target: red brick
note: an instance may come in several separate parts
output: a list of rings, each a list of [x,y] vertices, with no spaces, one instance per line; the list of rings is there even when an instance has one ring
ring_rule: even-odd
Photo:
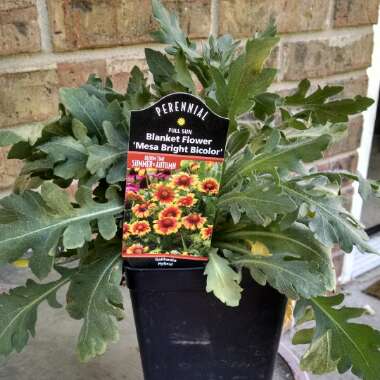
[[[336,0],[334,12],[334,23],[335,27],[342,27],[362,25],[376,24],[378,19],[379,0]]]
[[[2,0],[0,3],[0,11],[3,11],[11,9],[15,9],[24,8],[28,7],[33,6],[36,4],[36,0]]]
[[[0,148],[0,191],[4,190],[11,187],[16,177],[19,173],[22,165],[22,162],[18,160],[7,160],[7,155],[9,148]]]
[[[329,39],[319,40],[289,42],[285,42],[283,46],[283,76],[285,80],[298,80],[307,77],[322,77],[338,73],[367,68],[371,63],[373,44],[373,35],[372,33],[361,36],[357,35],[333,37]]]
[[[211,27],[211,0],[162,0],[163,4],[173,11],[176,12],[179,17],[181,26],[185,33],[192,38],[203,38],[209,36]],[[157,30],[157,24],[155,24],[154,29]]]
[[[38,18],[35,1],[23,0],[25,1],[12,1],[6,0],[0,4],[0,56],[11,55],[22,53],[30,53],[40,51],[41,46],[40,41],[40,34],[37,17]]]
[[[347,136],[329,148],[329,150],[325,153],[326,157],[330,157],[338,154],[352,151],[356,150],[360,145],[363,128],[363,120],[362,116],[358,116],[350,120],[348,128]]]
[[[327,20],[329,8],[329,2],[325,0],[274,0],[270,1],[262,0],[221,0],[220,7],[220,34],[229,33],[235,36],[250,36],[256,31],[264,29],[272,16],[275,20],[280,33],[287,33],[325,29]]]
[[[145,59],[128,59],[124,57],[117,57],[101,60],[97,60],[81,62],[73,62],[59,63],[57,67],[59,83],[59,87],[77,87],[86,82],[90,74],[95,74],[103,79],[109,77],[113,83],[114,89],[123,93],[126,91],[128,84],[130,73],[135,65],[145,72],[147,72],[147,65]]]
[[[54,48],[59,51],[142,43],[152,41],[151,33],[156,27],[152,17],[150,0],[48,0],[52,31]],[[182,25],[187,33],[192,37],[206,37],[210,29],[210,6],[211,0],[194,0],[190,1],[178,0],[167,0],[163,2],[169,7],[176,10],[180,17]]]
[[[105,60],[96,60],[92,61],[71,63],[61,63],[57,65],[59,83],[60,87],[77,87],[85,83],[90,75],[91,74],[95,74],[104,79],[107,75],[106,70],[106,64]]]
[[[147,72],[148,68],[145,59],[134,59],[130,60],[123,58],[115,58],[107,60],[107,76],[109,76],[113,83],[114,89],[120,92],[125,93],[127,88],[131,72],[134,66],[138,66],[142,71]]]
[[[323,162],[319,162],[316,166],[318,171],[343,171],[356,172],[358,161],[358,155],[356,152],[354,153],[342,156],[333,157]],[[350,186],[350,181],[344,179],[342,187]]]
[[[348,79],[334,82],[331,84],[344,86],[344,90],[343,91],[339,96],[343,98],[352,97],[358,96],[356,95],[366,96],[368,92],[368,76],[366,74],[356,77],[352,77]]]
[[[55,70],[42,70],[22,73],[0,74],[0,128],[31,122],[43,121],[58,114],[58,93],[57,88],[58,82],[57,75]]]

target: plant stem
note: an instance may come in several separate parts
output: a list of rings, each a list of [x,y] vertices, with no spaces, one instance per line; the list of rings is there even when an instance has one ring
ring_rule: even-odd
[[[184,251],[186,252],[188,249],[184,240],[182,233],[180,231],[180,236],[181,238]]]

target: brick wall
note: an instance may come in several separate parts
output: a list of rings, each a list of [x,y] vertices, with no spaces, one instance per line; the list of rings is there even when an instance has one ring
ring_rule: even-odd
[[[129,73],[134,64],[143,65],[143,49],[148,45],[154,45],[150,33],[156,27],[151,17],[150,0],[0,0],[0,128],[19,128],[26,125],[31,132],[38,124],[56,115],[58,102],[58,87],[63,86],[75,86],[85,82],[89,73],[96,73],[103,77],[110,76],[119,90],[126,89]],[[346,86],[345,95],[366,94],[367,88],[366,68],[370,65],[373,44],[372,25],[377,22],[378,0],[256,0],[164,0],[165,4],[178,12],[184,29],[195,39],[207,37],[210,31],[214,33],[231,33],[238,37],[244,38],[263,28],[271,16],[276,19],[282,38],[281,44],[273,54],[272,61],[279,69],[278,82],[272,87],[279,91],[287,91],[295,87],[297,81],[307,76],[315,83],[340,83]],[[326,160],[318,163],[319,167],[353,169],[357,166],[357,148],[361,139],[362,117],[356,117],[351,122],[349,136],[326,155]],[[6,150],[0,150],[0,194],[5,194],[10,188],[19,168],[17,162],[6,161]]]

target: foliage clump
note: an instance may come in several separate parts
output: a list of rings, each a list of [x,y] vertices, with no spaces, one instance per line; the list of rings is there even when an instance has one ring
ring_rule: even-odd
[[[29,263],[31,271],[42,281],[51,272],[59,273],[61,278],[49,283],[31,281],[0,297],[0,355],[21,351],[34,331],[38,305],[46,299],[52,307],[59,307],[55,295],[58,289],[69,283],[66,309],[70,316],[83,321],[78,343],[79,356],[84,361],[103,353],[108,345],[119,337],[116,321],[123,318],[123,304],[119,284],[121,277],[120,243],[122,235],[123,192],[131,110],[144,108],[166,95],[178,91],[191,93],[203,99],[212,110],[230,120],[226,157],[217,209],[218,214],[206,271],[207,289],[228,305],[237,307],[243,290],[240,284],[242,270],[246,269],[258,284],[268,284],[290,298],[299,300],[295,315],[299,324],[315,320],[315,326],[300,330],[295,336],[294,344],[310,344],[302,361],[303,368],[315,373],[351,371],[365,380],[376,380],[380,371],[380,333],[367,326],[349,321],[362,315],[364,310],[341,307],[343,295],[328,297],[335,289],[335,274],[331,259],[331,248],[337,245],[348,254],[355,247],[364,253],[374,253],[361,224],[343,207],[341,189],[346,180],[359,182],[362,196],[379,195],[380,183],[363,181],[358,175],[342,171],[318,172],[306,165],[323,157],[323,152],[346,133],[349,116],[362,112],[372,104],[372,100],[359,96],[352,99],[336,99],[343,89],[339,86],[312,87],[308,80],[303,80],[292,94],[283,96],[269,91],[277,70],[266,66],[266,61],[279,40],[274,24],[242,44],[230,36],[212,37],[198,46],[183,33],[175,16],[169,13],[158,0],[153,0],[153,12],[161,27],[155,34],[158,40],[169,45],[165,53],[146,48],[146,58],[154,83],[150,83],[138,67],[133,68],[126,94],[116,93],[110,80],[104,82],[93,76],[81,88],[60,90],[60,117],[44,127],[40,136],[32,142],[9,131],[0,132],[1,146],[12,145],[8,158],[23,160],[24,164],[12,195],[0,200],[0,265],[6,265],[31,254]],[[73,184],[77,184],[76,197],[72,200],[64,189]]]

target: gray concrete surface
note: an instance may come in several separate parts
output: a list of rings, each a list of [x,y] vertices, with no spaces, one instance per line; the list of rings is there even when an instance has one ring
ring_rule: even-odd
[[[127,319],[121,323],[121,338],[119,342],[112,345],[105,355],[85,364],[78,363],[75,353],[75,344],[81,323],[64,316],[64,310],[51,309],[45,304],[41,305],[37,327],[37,337],[31,340],[26,349],[20,354],[14,354],[6,361],[0,364],[0,380],[7,380],[105,380],[142,380],[140,360],[130,304],[126,290],[125,292]],[[380,328],[380,301],[364,294],[361,290],[374,282],[376,278],[380,278],[380,268],[364,276],[354,283],[344,288],[350,304],[358,306],[369,305],[378,313],[374,316],[365,316],[364,320]],[[0,288],[2,287],[1,283],[16,285],[24,282],[24,278],[28,275],[25,270],[16,270],[8,268],[0,270]],[[356,378],[350,375],[339,376],[332,375],[331,376],[311,377],[312,380],[320,379],[327,380],[352,380]],[[291,379],[285,366],[281,365],[278,369],[274,380]],[[289,334],[285,334],[283,341],[288,345],[289,339]],[[294,353],[300,355],[300,348],[292,349]],[[58,296],[63,299],[64,291]]]

